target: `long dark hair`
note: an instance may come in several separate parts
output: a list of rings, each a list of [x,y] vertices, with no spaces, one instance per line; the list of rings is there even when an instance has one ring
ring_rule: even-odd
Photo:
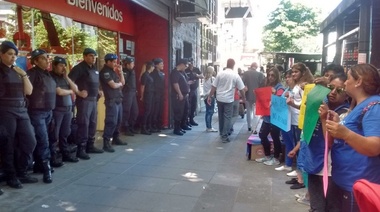
[[[269,86],[274,86],[281,82],[280,75],[280,73],[278,69],[274,67],[272,68],[268,71],[268,75],[271,72],[273,72],[275,76],[275,81],[272,85],[269,80],[269,76],[267,76],[266,81],[266,85]]]

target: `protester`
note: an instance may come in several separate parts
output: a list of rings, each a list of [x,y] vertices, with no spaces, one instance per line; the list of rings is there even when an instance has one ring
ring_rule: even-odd
[[[283,139],[285,146],[285,164],[282,166],[275,168],[275,170],[280,171],[292,171],[292,169],[293,159],[288,156],[288,154],[295,146],[295,142],[292,133],[292,129],[287,132],[283,130],[281,130],[282,139]],[[287,87],[282,95],[283,98],[286,98],[292,95],[292,90],[294,86],[294,81],[292,77],[292,71],[290,68],[289,70],[285,72],[285,82],[287,86]],[[289,111],[290,110],[290,106],[288,106]],[[292,117],[293,113],[291,113]]]
[[[332,118],[326,121],[326,129],[333,139],[329,139],[332,144],[331,152],[332,164],[332,178],[339,190],[339,195],[336,196],[341,203],[341,211],[359,211],[358,206],[352,192],[352,188],[355,181],[359,179],[365,179],[374,183],[380,184],[380,128],[379,130],[380,122],[380,77],[376,67],[368,64],[360,64],[352,67],[348,72],[348,78],[345,84],[345,88],[348,95],[356,102],[356,106],[352,110],[341,122],[339,116],[336,112],[330,110],[329,113]]]
[[[280,165],[279,159],[282,148],[281,149],[280,133],[280,129],[276,126],[270,123],[270,116],[264,116],[262,125],[259,134],[264,150],[265,157],[256,159],[255,161],[260,163],[264,163],[266,165]],[[280,81],[280,71],[276,68],[271,68],[268,74],[266,82],[266,86],[272,87],[272,94],[279,96],[283,95],[284,89]],[[271,146],[268,137],[269,134],[271,134],[273,140],[274,152],[273,157],[271,154]]]
[[[288,154],[289,157],[295,157],[299,149],[300,145],[300,139],[301,131],[298,126],[298,122],[300,109],[303,93],[303,88],[306,84],[311,83],[314,81],[313,77],[309,69],[305,64],[301,63],[296,63],[292,68],[292,75],[295,85],[292,91],[292,95],[287,98],[287,103],[290,107],[292,115],[291,122],[291,128],[294,140],[298,144]],[[297,176],[298,180],[291,186],[291,189],[299,189],[305,187],[303,180],[302,173],[294,171],[286,175],[291,176]]]

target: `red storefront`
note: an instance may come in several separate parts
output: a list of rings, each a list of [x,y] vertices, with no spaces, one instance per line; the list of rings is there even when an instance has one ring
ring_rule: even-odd
[[[55,54],[70,55],[81,54],[75,45],[74,38],[72,48],[69,49],[64,47],[58,37],[59,30],[55,26],[51,16],[59,16],[62,22],[71,22],[85,30],[93,31],[92,40],[95,37],[98,46],[92,47],[97,49],[99,53],[98,64],[100,68],[102,64],[102,57],[105,53],[118,52],[121,57],[130,56],[135,57],[136,61],[136,74],[138,82],[143,63],[157,57],[163,58],[165,65],[164,71],[167,78],[169,75],[169,66],[170,44],[169,15],[170,7],[159,1],[155,1],[151,3],[141,3],[146,1],[134,0],[53,0],[39,0],[35,1],[27,0],[9,0],[6,2],[11,2],[17,5],[16,14],[21,11],[21,13],[32,8],[40,11],[42,15],[43,23],[46,29],[49,44],[45,44],[46,50]],[[30,51],[32,47],[37,48],[44,48],[39,46],[33,45],[34,40],[39,40],[32,35],[33,29],[29,34],[24,30],[23,15],[17,15],[18,26],[14,38],[20,48],[26,51]],[[164,125],[169,127],[169,122],[168,89],[166,89],[166,94],[164,110]],[[100,107],[99,114],[98,125],[98,129],[103,129],[99,125],[105,119],[101,119],[103,112]],[[77,62],[74,56],[66,56],[71,65]],[[152,12],[158,10],[155,8],[149,8],[149,4],[156,7],[160,6],[160,11],[156,14]],[[168,88],[168,80],[166,79],[166,88]],[[114,48],[109,49],[110,45]],[[104,44],[102,48],[100,44]]]

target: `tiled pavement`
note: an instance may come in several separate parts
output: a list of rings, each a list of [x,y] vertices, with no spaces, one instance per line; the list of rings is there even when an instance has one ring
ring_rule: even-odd
[[[118,146],[115,153],[92,154],[90,161],[83,161],[73,164],[67,164],[61,168],[56,168],[52,184],[45,184],[41,181],[42,176],[36,175],[41,182],[35,184],[25,185],[23,189],[18,190],[3,186],[5,192],[0,198],[0,211],[34,211],[38,212],[63,211],[82,211],[86,212],[109,211],[116,212],[143,211],[208,212],[265,212],[270,211],[293,212],[307,211],[308,207],[296,203],[294,193],[306,192],[302,190],[292,191],[284,182],[288,179],[284,172],[275,171],[273,167],[246,160],[245,156],[246,140],[249,135],[245,120],[239,118],[234,126],[235,132],[232,136],[232,142],[224,144],[220,142],[218,133],[209,133],[205,132],[203,112],[196,117],[201,126],[195,127],[184,136],[174,136],[170,130],[149,136],[141,135],[126,138],[129,143],[126,147]],[[101,146],[101,138],[96,144]],[[214,123],[215,129],[218,123]]]

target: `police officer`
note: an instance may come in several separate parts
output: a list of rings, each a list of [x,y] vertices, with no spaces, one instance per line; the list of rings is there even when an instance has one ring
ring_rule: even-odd
[[[70,79],[78,86],[78,91],[76,94],[76,100],[75,104],[77,108],[77,116],[76,118],[78,126],[77,135],[77,142],[78,146],[77,155],[78,158],[86,160],[91,159],[87,153],[103,153],[102,149],[97,148],[94,146],[97,122],[97,103],[98,95],[102,96],[102,92],[98,90],[100,85],[99,80],[99,73],[94,64],[96,60],[96,51],[90,48],[86,48],[83,53],[84,60],[72,68],[71,72],[69,74]]]
[[[46,183],[51,183],[52,181],[50,162],[51,156],[49,147],[48,128],[52,118],[52,111],[55,107],[56,99],[56,83],[47,69],[49,65],[48,57],[46,51],[39,49],[37,49],[31,52],[31,63],[35,66],[27,71],[33,86],[33,91],[31,95],[27,95],[28,101],[28,112],[35,132],[37,144],[34,152],[35,170],[41,170],[43,173],[43,181]]]
[[[151,126],[152,118],[152,111],[155,105],[152,104],[154,104],[153,100],[154,96],[154,81],[151,75],[150,75],[154,68],[154,66],[152,62],[146,62],[143,68],[142,74],[141,77],[141,97],[140,99],[143,103],[144,107],[144,111],[143,115],[142,120],[141,134],[150,135],[151,135],[151,130],[147,127]]]
[[[122,88],[125,83],[123,72],[121,66],[116,63],[118,58],[116,54],[106,54],[104,58],[105,62],[104,66],[100,72],[100,82],[104,92],[105,98],[106,113],[104,130],[103,137],[103,150],[108,152],[112,152],[116,151],[111,147],[111,139],[113,142],[113,144],[120,145],[127,145],[127,142],[120,140],[119,135],[119,128],[121,124],[123,111],[122,106]],[[114,70],[116,67],[117,73]]]
[[[0,148],[2,165],[6,176],[6,182],[10,187],[19,189],[23,187],[21,183],[35,183],[39,181],[35,178],[31,177],[27,172],[28,167],[32,164],[32,157],[36,144],[34,130],[30,122],[29,116],[27,112],[26,104],[24,96],[32,93],[33,87],[25,71],[15,66],[14,65],[18,52],[17,47],[11,41],[3,41],[0,46],[0,56],[1,60],[0,65],[0,118],[1,116],[0,126],[1,135],[0,142]]]
[[[78,158],[71,155],[67,139],[70,134],[71,130],[71,122],[73,114],[72,111],[73,103],[71,95],[79,91],[76,85],[68,76],[66,70],[66,61],[64,58],[56,56],[53,60],[53,66],[51,74],[53,78],[57,84],[56,93],[56,106],[53,112],[54,127],[53,131],[50,136],[50,139],[52,159],[51,163],[58,163],[54,159],[56,154],[59,152],[57,147],[59,144],[59,149],[62,154],[62,160],[68,162],[79,162]]]
[[[174,117],[174,129],[173,133],[177,135],[182,135],[185,133],[181,129],[189,129],[185,126],[187,115],[184,110],[188,108],[188,94],[190,91],[189,85],[188,85],[186,76],[184,72],[187,66],[188,62],[186,59],[180,59],[177,63],[175,69],[171,71],[170,78],[172,87],[171,98]]]
[[[150,75],[152,76],[154,83],[154,90],[153,105],[154,105],[152,113],[152,122],[151,131],[154,132],[160,132],[160,129],[162,129],[162,121],[163,103],[164,99],[165,83],[165,74],[161,71],[163,71],[164,65],[163,61],[161,58],[157,58],[153,60],[155,67],[153,71]]]
[[[137,117],[139,113],[137,100],[136,97],[136,91],[137,93],[136,84],[136,77],[134,69],[134,58],[130,57],[128,57],[123,60],[123,73],[125,81],[125,85],[123,88],[123,126],[125,130],[125,134],[129,136],[133,136],[136,132],[134,129],[135,124]]]
[[[201,71],[196,67],[194,67],[194,62],[193,58],[189,58],[189,65],[185,72],[188,77],[188,84],[190,85],[189,102],[189,115],[188,113],[189,119],[189,124],[193,126],[198,126],[198,125],[194,120],[196,110],[197,106],[197,101],[198,97],[197,92],[199,85],[199,79],[203,79],[204,77]]]

